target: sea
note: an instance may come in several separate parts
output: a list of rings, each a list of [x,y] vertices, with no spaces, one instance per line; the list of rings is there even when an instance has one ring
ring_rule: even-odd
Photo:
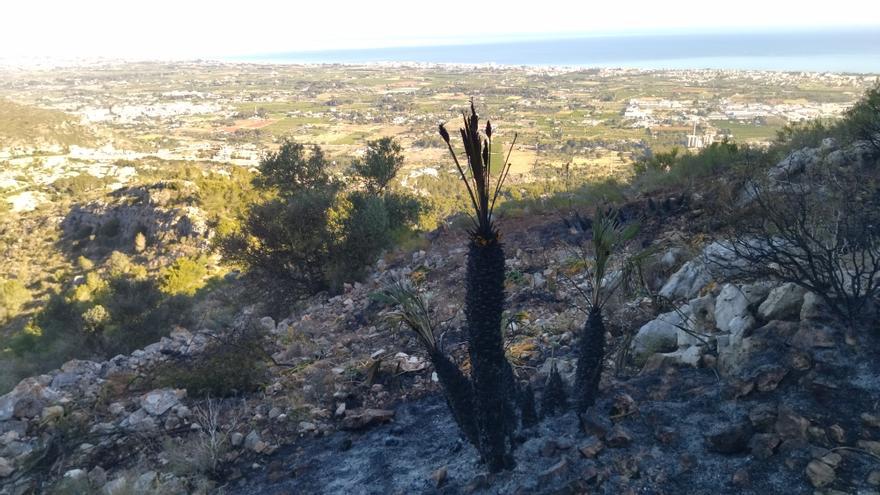
[[[272,63],[334,64],[401,63],[457,64],[494,64],[510,66],[544,66],[598,68],[762,70],[880,74],[880,26],[868,28],[781,31],[582,36],[569,38],[420,46],[271,53],[236,58],[240,61]]]

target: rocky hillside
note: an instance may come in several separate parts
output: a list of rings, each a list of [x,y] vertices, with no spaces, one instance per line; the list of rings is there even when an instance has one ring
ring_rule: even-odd
[[[488,476],[469,445],[461,440],[440,395],[436,378],[415,337],[382,318],[390,309],[371,296],[394,280],[409,279],[429,298],[445,347],[467,370],[463,325],[464,233],[456,230],[435,232],[421,251],[397,253],[379,261],[366,280],[333,297],[322,293],[306,300],[280,322],[263,316],[279,308],[248,309],[224,332],[179,328],[148,348],[104,362],[72,361],[51,373],[26,379],[0,399],[0,493],[385,493],[876,493],[880,484],[880,382],[873,335],[851,335],[816,295],[795,284],[750,277],[750,271],[711,230],[712,202],[698,194],[677,191],[671,195],[639,198],[624,206],[625,216],[640,216],[643,227],[635,245],[651,248],[642,268],[648,295],[621,295],[608,308],[611,349],[601,386],[601,401],[585,415],[548,416],[521,436],[514,470]],[[506,219],[501,225],[507,252],[506,349],[519,379],[531,381],[540,396],[553,362],[570,382],[574,368],[577,333],[584,320],[581,295],[583,264],[569,246],[584,234],[556,215]],[[798,151],[771,170],[774,179],[857,152],[828,142],[823,147]],[[864,151],[864,164],[876,163],[876,156]]]

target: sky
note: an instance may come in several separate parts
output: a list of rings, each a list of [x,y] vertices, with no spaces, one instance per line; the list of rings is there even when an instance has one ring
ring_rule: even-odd
[[[704,0],[542,0],[538,1],[386,0],[356,1],[322,0],[307,2],[299,0],[152,0],[148,2],[125,0],[5,0],[0,10],[5,21],[0,33],[0,58],[63,57],[110,57],[158,59],[207,58],[329,49],[448,44],[525,39],[637,33],[756,30],[880,26],[880,10],[872,0],[737,0],[733,2],[715,2]]]

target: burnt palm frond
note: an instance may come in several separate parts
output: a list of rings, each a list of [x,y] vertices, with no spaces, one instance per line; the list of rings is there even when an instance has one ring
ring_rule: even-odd
[[[517,137],[516,133],[511,142],[504,162],[498,170],[494,185],[492,179],[492,140],[493,128],[488,120],[482,134],[479,128],[479,119],[472,100],[469,115],[463,112],[463,127],[459,128],[467,161],[468,174],[462,166],[451,144],[450,136],[443,123],[439,125],[439,133],[446,144],[462,179],[467,188],[474,214],[475,231],[471,235],[486,242],[494,241],[498,235],[491,220],[494,208],[510,169],[509,158]]]

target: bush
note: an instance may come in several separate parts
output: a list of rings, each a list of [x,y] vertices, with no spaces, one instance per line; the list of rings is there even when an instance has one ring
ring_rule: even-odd
[[[365,186],[363,190],[345,191],[325,173],[323,153],[319,147],[314,147],[310,158],[305,158],[303,146],[286,141],[278,153],[268,155],[261,164],[262,175],[254,180],[255,185],[273,198],[252,206],[237,229],[227,224],[228,233],[218,239],[219,250],[226,259],[244,266],[259,278],[274,284],[272,293],[283,298],[293,298],[327,289],[336,289],[363,276],[365,267],[374,262],[382,250],[388,247],[398,232],[407,230],[417,223],[422,204],[414,197],[385,190],[402,163],[400,148],[392,139],[370,142],[366,160],[355,164]]]
[[[194,296],[198,290],[205,286],[205,279],[208,275],[208,269],[206,265],[206,260],[202,258],[195,259],[189,258],[178,258],[171,266],[164,269],[160,277],[160,287],[163,292],[170,295],[179,295]]]
[[[203,352],[194,356],[182,356],[162,364],[153,371],[154,381],[157,387],[185,388],[190,396],[202,398],[235,396],[256,391],[264,384],[267,371],[267,354],[263,347],[265,336],[257,327],[249,323],[244,327],[229,330],[229,333],[219,336],[211,346]]]

